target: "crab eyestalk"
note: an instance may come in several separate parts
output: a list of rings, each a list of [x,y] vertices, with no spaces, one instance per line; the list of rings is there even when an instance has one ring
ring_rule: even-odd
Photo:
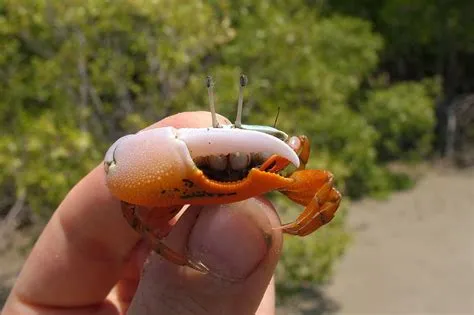
[[[241,128],[242,126],[242,119],[243,99],[243,91],[244,87],[248,84],[248,77],[243,74],[241,74],[240,79],[240,83],[238,101],[238,105],[236,119],[234,124],[236,128]]]
[[[206,85],[208,89],[208,94],[209,98],[210,108],[212,120],[212,125],[214,128],[218,128],[219,127],[219,123],[217,122],[217,118],[215,108],[214,98],[214,94],[213,87],[214,89],[214,84],[213,80],[211,76],[207,76],[206,81]]]

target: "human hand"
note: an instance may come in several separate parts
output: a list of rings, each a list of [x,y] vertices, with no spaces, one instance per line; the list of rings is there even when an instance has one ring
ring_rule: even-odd
[[[271,229],[280,225],[279,219],[270,203],[259,197],[228,205],[192,206],[187,210],[167,239],[171,247],[182,251],[186,247],[193,256],[198,256],[209,267],[230,278],[242,278],[238,281],[229,281],[207,274],[203,274],[189,268],[171,264],[156,254],[150,254],[150,246],[135,233],[122,217],[119,201],[110,194],[105,184],[103,168],[101,164],[79,182],[69,193],[57,209],[38,240],[26,262],[4,307],[3,314],[120,314],[124,313],[135,314],[241,314],[274,314],[274,284],[271,280],[279,257],[282,241],[281,229]],[[206,127],[212,123],[208,112],[178,113],[159,122],[154,126],[193,127]],[[218,117],[221,122],[228,122],[222,117]]]

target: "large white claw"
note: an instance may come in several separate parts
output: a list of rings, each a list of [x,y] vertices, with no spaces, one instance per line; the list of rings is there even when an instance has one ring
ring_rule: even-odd
[[[293,149],[283,141],[275,137],[258,131],[244,130],[236,128],[184,128],[175,130],[177,137],[185,143],[189,151],[192,158],[203,156],[227,154],[238,152],[245,153],[249,153],[266,152],[280,156],[288,160],[297,167],[299,167],[299,158]]]

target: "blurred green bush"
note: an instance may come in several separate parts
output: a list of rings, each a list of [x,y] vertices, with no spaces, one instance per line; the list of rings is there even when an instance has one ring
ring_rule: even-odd
[[[375,90],[368,92],[367,101],[361,104],[360,113],[366,118],[369,123],[377,129],[379,136],[377,144],[377,151],[380,152],[380,159],[385,161],[393,159],[416,160],[420,160],[426,157],[431,152],[434,133],[433,129],[435,122],[433,107],[433,98],[438,93],[439,82],[432,80],[426,80],[423,82],[408,82],[398,83],[386,88]]]
[[[369,23],[360,19],[341,15],[320,16],[317,8],[304,1],[194,1],[187,3],[172,1],[117,1],[97,0],[85,1],[4,0],[0,12],[0,117],[2,136],[0,142],[0,186],[5,195],[2,199],[14,201],[19,194],[26,194],[28,206],[48,218],[71,187],[95,165],[100,163],[107,146],[121,135],[135,131],[170,114],[186,110],[207,110],[207,96],[203,79],[207,73],[213,74],[216,82],[218,111],[233,118],[235,110],[238,76],[242,71],[248,74],[251,83],[246,91],[244,118],[247,123],[272,125],[278,108],[282,109],[277,127],[290,133],[309,135],[314,150],[310,166],[330,169],[337,177],[337,184],[347,197],[359,197],[391,190],[394,178],[383,165],[388,160],[421,158],[430,152],[433,123],[433,84],[410,82],[380,87],[368,85],[378,62],[378,55],[383,46],[382,38],[373,32]],[[281,282],[324,281],[330,273],[332,263],[341,254],[347,239],[342,223],[343,216],[339,215],[337,221],[305,240],[289,238],[279,271]],[[295,214],[294,206],[278,200],[284,214]]]

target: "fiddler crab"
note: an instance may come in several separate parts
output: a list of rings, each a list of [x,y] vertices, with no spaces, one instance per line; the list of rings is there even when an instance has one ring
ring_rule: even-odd
[[[150,240],[154,250],[168,260],[176,264],[188,266],[205,273],[211,271],[201,262],[196,262],[164,244],[161,240],[167,236],[179,218],[185,205],[205,205],[237,202],[275,190],[280,191],[293,201],[306,207],[295,221],[281,226],[283,232],[294,235],[306,236],[332,220],[341,200],[341,195],[333,185],[333,175],[325,170],[305,170],[310,152],[310,143],[306,136],[291,136],[273,127],[254,125],[245,125],[241,123],[243,96],[243,89],[247,82],[247,77],[241,74],[236,123],[228,125],[218,125],[213,98],[213,83],[211,77],[206,78],[212,118],[212,127],[204,128],[182,128],[164,127],[145,130],[118,139],[107,151],[104,161],[106,183],[111,193],[120,200],[123,214],[130,226]],[[293,170],[283,173],[292,164]]]

